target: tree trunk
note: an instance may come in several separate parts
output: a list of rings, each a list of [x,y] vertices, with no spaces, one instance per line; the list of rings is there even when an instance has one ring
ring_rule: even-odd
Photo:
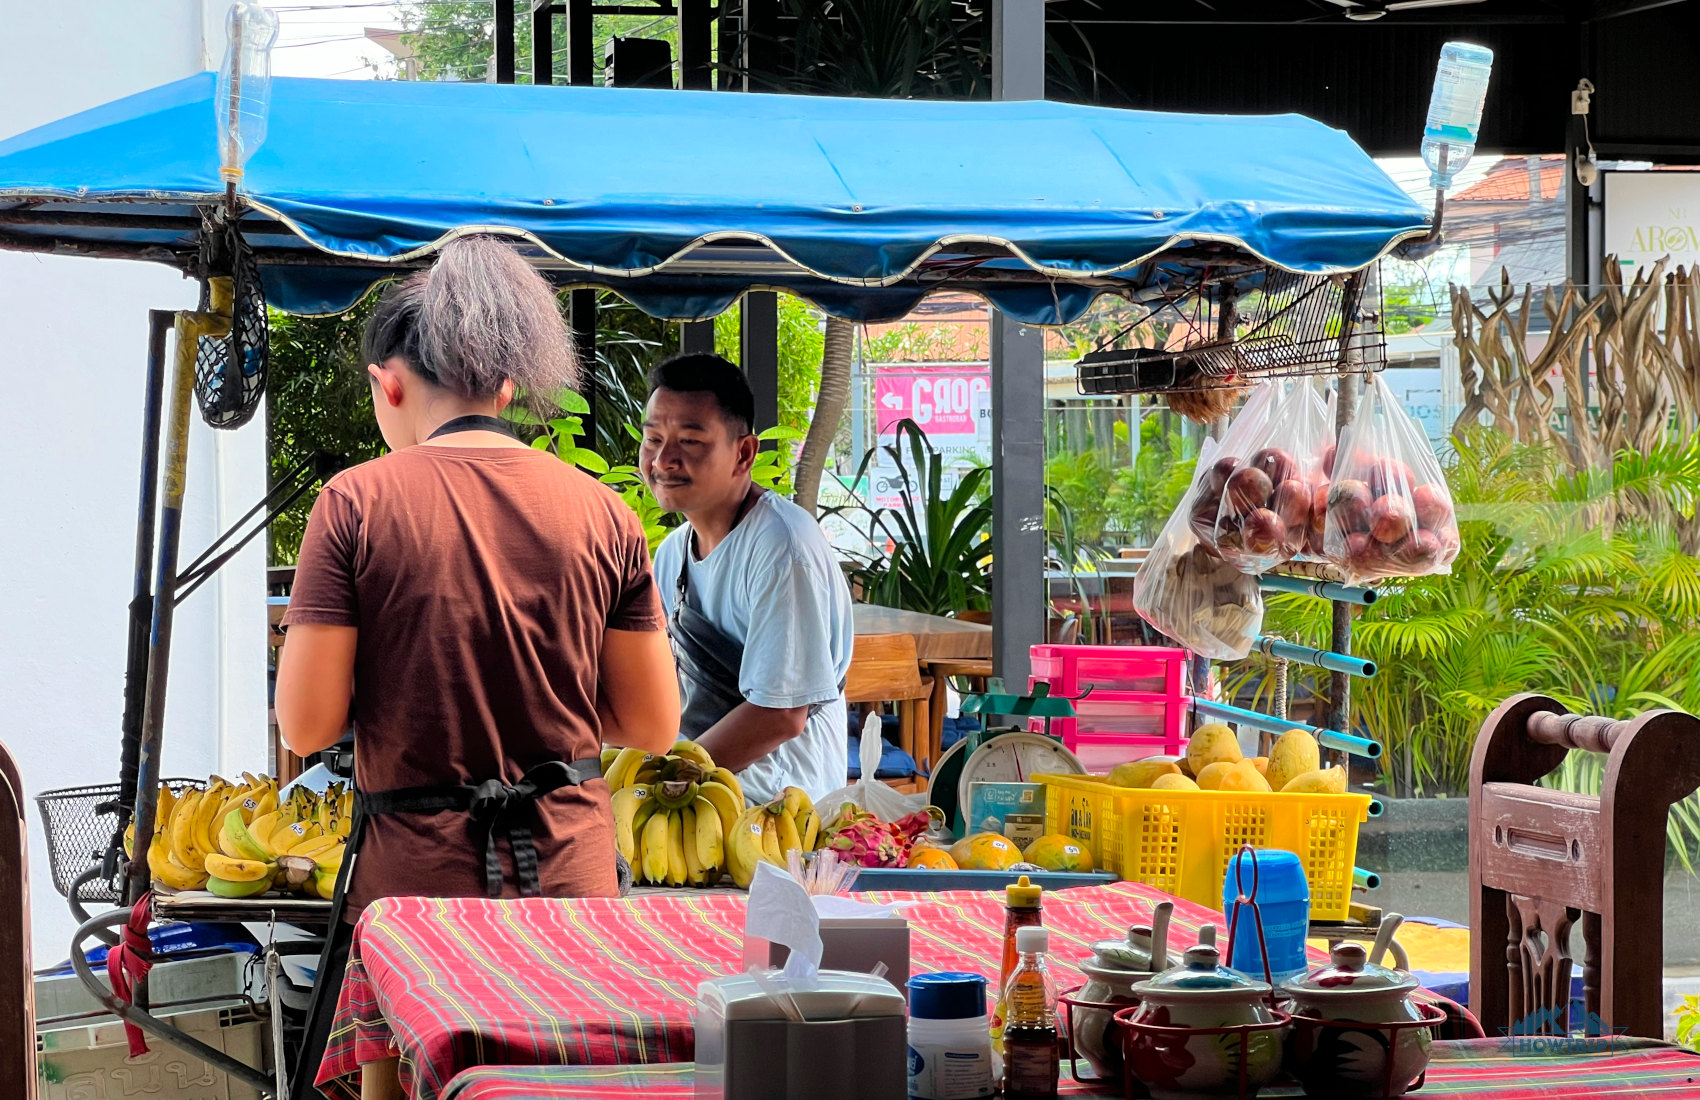
[[[829,316],[826,320],[819,392],[815,407],[794,474],[795,502],[812,515],[817,511],[819,488],[827,456],[849,400],[855,328],[852,322]]]

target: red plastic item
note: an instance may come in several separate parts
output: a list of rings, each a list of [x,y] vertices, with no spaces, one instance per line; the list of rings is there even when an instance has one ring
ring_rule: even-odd
[[[1165,647],[1039,644],[1031,647],[1031,674],[1028,691],[1038,680],[1048,682],[1051,696],[1077,697],[1090,688],[1090,694],[1074,703],[1078,718],[1051,718],[1050,729],[1094,771],[1094,756],[1112,764],[1151,755],[1176,755],[1184,751],[1188,701],[1186,683],[1187,650]],[[1044,719],[1031,719],[1029,729],[1043,731]],[[1093,753],[1093,748],[1113,751]]]
[[[151,916],[151,893],[144,893],[133,907],[128,921],[122,926],[120,943],[109,951],[107,961],[109,981],[115,998],[126,1005],[133,1004],[134,986],[146,978],[153,964],[152,945],[148,932]],[[149,1049],[144,1034],[138,1026],[125,1022],[124,1029],[131,1058],[149,1054]]]

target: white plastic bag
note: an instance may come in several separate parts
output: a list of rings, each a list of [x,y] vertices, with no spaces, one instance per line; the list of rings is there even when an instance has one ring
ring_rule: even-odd
[[[1236,660],[1246,657],[1261,629],[1264,607],[1257,578],[1241,571],[1239,567],[1213,553],[1196,535],[1189,506],[1203,479],[1209,476],[1218,454],[1216,441],[1205,440],[1190,489],[1166,523],[1135,579],[1134,609],[1157,630],[1198,655],[1219,660]]]
[[[881,719],[878,713],[871,713],[865,720],[859,743],[860,777],[845,787],[832,792],[815,803],[824,827],[837,817],[844,803],[850,802],[888,823],[895,823],[912,814],[927,809],[929,800],[926,794],[903,795],[875,777],[882,753]]]
[[[1203,478],[1197,478],[1187,506],[1194,535],[1214,553],[1249,574],[1260,574],[1304,551],[1311,523],[1323,448],[1330,439],[1326,409],[1313,384],[1306,379],[1262,381],[1231,424]]]
[[[1354,421],[1342,431],[1332,463],[1324,544],[1328,559],[1341,568],[1349,584],[1362,584],[1386,577],[1411,577],[1447,573],[1461,546],[1454,507],[1437,459],[1422,428],[1404,411],[1380,374],[1369,378]]]

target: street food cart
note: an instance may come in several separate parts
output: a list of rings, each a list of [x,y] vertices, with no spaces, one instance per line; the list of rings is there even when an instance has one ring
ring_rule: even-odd
[[[208,72],[118,100],[0,142],[0,249],[165,263],[203,284],[199,310],[155,314],[147,362],[134,624],[114,830],[154,828],[173,609],[241,537],[180,571],[178,546],[189,416],[194,403],[214,426],[239,427],[264,393],[267,309],[322,315],[346,310],[384,280],[427,265],[443,242],[471,232],[501,236],[561,287],[607,288],[659,318],[712,318],[752,289],[783,290],[854,322],[899,319],[935,290],[974,293],[1017,326],[1065,325],[1107,293],[1157,310],[1207,304],[1231,317],[1231,302],[1272,278],[1325,280],[1341,289],[1330,345],[1310,366],[1316,373],[1375,369],[1355,335],[1378,324],[1368,273],[1380,258],[1431,233],[1426,216],[1347,135],[1298,116],[1238,117],[1154,114],[1048,102],[919,102],[615,89],[277,78],[270,82],[262,146],[249,141],[235,169],[221,153],[220,125],[247,109]],[[117,1013],[271,1094],[273,1081],[101,993]],[[110,887],[109,900],[135,902],[147,887],[145,865],[129,874],[95,852],[83,874]],[[280,916],[274,899],[230,904],[228,916]],[[73,947],[124,920],[119,910],[90,918]],[[997,584],[1032,587],[1036,607],[1046,578],[998,575]],[[255,517],[301,487],[281,486]],[[299,471],[302,487],[324,471]]]

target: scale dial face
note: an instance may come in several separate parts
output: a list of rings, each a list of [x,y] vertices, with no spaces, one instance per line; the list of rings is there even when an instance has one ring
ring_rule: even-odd
[[[1035,773],[1086,775],[1086,770],[1076,755],[1056,742],[1040,734],[1028,732],[1016,732],[997,736],[985,742],[964,764],[958,787],[959,805],[967,807],[972,782],[1031,782]]]

